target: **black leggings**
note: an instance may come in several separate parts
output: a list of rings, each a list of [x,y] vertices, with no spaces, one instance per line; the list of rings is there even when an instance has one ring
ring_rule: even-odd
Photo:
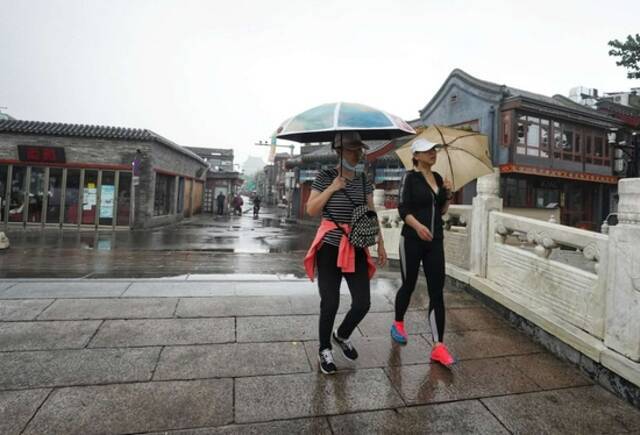
[[[318,272],[318,284],[321,300],[319,327],[319,350],[331,349],[331,335],[334,322],[338,310],[340,299],[340,286],[343,275],[347,282],[352,299],[351,307],[337,331],[340,338],[349,338],[354,330],[367,313],[370,306],[370,284],[368,273],[366,255],[363,249],[356,249],[355,269],[354,273],[344,273],[337,267],[338,247],[324,242],[317,253],[316,257]]]
[[[402,321],[410,303],[411,296],[415,288],[418,276],[420,262],[422,262],[428,288],[429,300],[428,316],[433,336],[434,342],[442,342],[444,337],[445,313],[443,290],[445,278],[445,264],[443,243],[442,239],[434,240],[430,242],[402,237],[400,241],[400,259],[402,278],[402,285],[396,294],[395,309],[395,321]]]

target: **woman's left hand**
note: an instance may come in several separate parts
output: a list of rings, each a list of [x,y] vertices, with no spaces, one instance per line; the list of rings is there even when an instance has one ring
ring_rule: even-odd
[[[386,265],[388,257],[385,249],[383,244],[379,243],[377,246],[378,259],[377,262],[379,266],[383,267]]]
[[[448,178],[445,178],[443,182],[443,187],[450,192],[452,191],[453,186],[451,182]]]

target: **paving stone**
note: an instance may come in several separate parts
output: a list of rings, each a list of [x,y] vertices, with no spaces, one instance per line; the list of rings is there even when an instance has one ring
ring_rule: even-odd
[[[318,292],[317,288],[317,284],[306,279],[293,281],[259,282],[239,282],[235,283],[235,293],[239,296],[257,296],[261,295],[266,296],[282,296],[302,294],[315,294]]]
[[[453,291],[445,289],[444,294],[446,309],[476,307],[482,306],[482,303],[468,293],[461,291]],[[416,289],[412,295],[408,310],[424,310],[428,309],[429,303],[429,298],[425,287],[425,291],[419,291]],[[392,300],[396,300],[394,295]]]
[[[365,434],[378,433],[403,435],[408,434],[440,434],[444,433],[453,434],[508,434],[497,419],[492,416],[479,401],[463,401],[444,404],[404,408],[394,411],[389,410],[350,414],[330,417],[330,421],[334,434]]]
[[[65,388],[54,391],[25,430],[24,434],[77,434],[82,435],[107,433],[116,434],[156,431],[194,427],[220,426],[231,423],[233,419],[233,381],[229,379],[215,379],[211,380],[139,383],[98,386]]]
[[[142,349],[91,349],[46,351],[12,352],[0,353],[0,389],[11,389],[96,384],[150,380],[151,376],[159,355],[160,348],[146,348]]]
[[[151,281],[149,282],[136,282],[131,285],[123,295],[123,297],[204,297],[213,296],[234,295],[235,291],[235,283],[222,281],[218,282],[184,281],[163,281],[155,282]]]
[[[481,399],[491,411],[512,433],[551,433],[574,434],[610,433],[625,433],[631,431],[640,431],[640,411],[598,386],[583,387],[511,396]]]
[[[88,298],[119,297],[131,283],[127,282],[106,282],[85,280],[83,281],[38,282],[19,282],[7,290],[2,295],[2,299],[9,299],[72,298]]]
[[[523,334],[511,328],[505,328],[501,329],[453,332],[449,333],[445,332],[444,340],[453,355],[460,360],[486,358],[503,356],[528,354],[545,351],[542,347]],[[428,339],[431,339],[430,334]]]
[[[373,337],[390,337],[390,329],[395,318],[395,312],[389,312],[385,313],[369,313],[358,326],[358,328],[364,336]],[[428,326],[427,315],[426,311],[408,311],[405,316],[404,320],[405,324],[405,329],[408,334],[430,334],[430,330]]]
[[[158,299],[147,298],[143,299],[65,299],[57,300],[38,317],[39,320],[68,320],[75,319],[79,320],[90,319],[121,319],[144,318],[162,318],[172,317],[178,300],[176,299]]]
[[[235,421],[240,423],[314,416],[398,407],[404,404],[381,369],[369,369],[357,371],[338,373],[331,376],[315,373],[245,378],[235,379]]]
[[[15,284],[15,282],[5,281],[4,282],[0,282],[0,296],[2,296],[2,292]]]
[[[0,392],[0,434],[7,435],[16,435],[20,434],[35,412],[45,399],[49,393],[50,389],[39,389],[37,390],[10,391]]]
[[[333,344],[334,355],[338,369],[369,368],[395,366],[410,364],[428,363],[430,359],[430,344],[420,336],[414,336],[405,346],[392,342],[392,338],[382,337],[353,337],[352,342],[359,354],[357,361],[350,361],[345,358],[337,345]],[[317,358],[319,347],[319,341],[310,341],[304,343],[308,358],[314,368],[318,365]]]
[[[100,321],[48,321],[46,322],[16,322],[0,323],[0,351],[27,350],[41,350],[71,348],[83,348],[93,335],[100,325]]]
[[[54,301],[50,299],[43,299],[39,300],[0,300],[0,321],[24,321],[33,320],[45,308]]]
[[[176,435],[272,435],[292,434],[303,435],[331,435],[331,430],[327,421],[325,418],[309,418],[305,419],[299,419],[250,424],[232,425],[215,428],[207,428],[173,431],[151,434],[146,435],[163,435],[167,434]]]
[[[446,330],[451,331],[481,330],[486,329],[511,328],[505,320],[501,319],[498,315],[483,307],[471,307],[467,308],[447,309],[446,320]]]
[[[188,298],[180,299],[176,314],[179,317],[223,317],[263,315],[287,315],[294,314],[288,297],[284,296],[220,296],[222,297],[202,298]]]
[[[162,319],[140,320],[109,320],[104,323],[90,344],[90,347],[125,347],[169,345],[203,344],[233,342],[235,339],[234,318],[213,318],[211,319]]]
[[[240,317],[236,318],[237,336],[237,342],[263,342],[286,341],[306,341],[318,338],[318,328],[319,316],[315,315],[307,315],[303,316],[281,316],[259,317]],[[340,324],[344,315],[337,315],[334,323],[336,327]],[[354,336],[360,335],[356,329]]]
[[[290,297],[292,309],[294,314],[320,314],[320,297],[316,293],[315,295],[293,296]],[[369,313],[382,312],[389,312],[393,311],[393,306],[385,296],[373,294],[371,296],[371,305]],[[349,311],[351,304],[351,296],[348,294],[341,294],[340,297],[339,313],[345,313]]]
[[[461,361],[449,370],[438,364],[416,365],[386,368],[386,371],[406,402],[412,404],[421,404],[478,398],[493,395],[500,395],[541,390],[534,382],[511,365],[502,357],[489,360],[475,360]]]
[[[154,378],[159,380],[168,379],[188,379],[222,377],[234,377],[309,372],[311,370],[305,354],[303,344],[299,342],[295,343],[239,343],[197,346],[186,346],[168,347],[163,350]]]
[[[555,389],[590,385],[594,383],[589,379],[576,368],[567,362],[562,361],[550,353],[540,353],[540,354],[510,357],[508,361],[536,382],[536,384],[545,389]]]

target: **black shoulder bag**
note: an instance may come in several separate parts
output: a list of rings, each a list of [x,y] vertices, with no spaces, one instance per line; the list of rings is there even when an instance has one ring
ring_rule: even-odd
[[[331,219],[341,231],[345,234],[352,245],[357,248],[363,248],[371,246],[377,243],[376,239],[380,231],[377,213],[375,211],[369,210],[366,199],[366,192],[365,177],[363,173],[362,180],[363,194],[365,199],[364,203],[359,205],[355,203],[345,189],[341,190],[354,206],[350,223],[351,231],[349,234],[340,226],[330,212],[328,208],[325,208]]]

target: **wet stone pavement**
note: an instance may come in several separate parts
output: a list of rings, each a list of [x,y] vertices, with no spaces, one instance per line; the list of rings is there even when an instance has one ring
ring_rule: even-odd
[[[118,279],[126,271],[104,268],[110,279],[28,279],[6,278],[0,281],[0,434],[131,434],[135,433],[234,434],[505,433],[640,433],[640,411],[595,384],[574,367],[557,359],[528,337],[517,331],[468,293],[446,289],[447,323],[446,341],[460,361],[450,370],[429,362],[431,335],[426,317],[428,298],[423,284],[417,289],[405,321],[411,338],[406,346],[395,345],[389,337],[395,291],[399,284],[399,271],[394,266],[381,271],[373,281],[371,311],[352,336],[361,358],[351,363],[335,352],[339,372],[331,377],[320,374],[316,363],[319,301],[315,284],[301,278],[301,252],[231,252],[205,261],[216,263],[200,273],[165,262],[152,278],[137,278],[137,273],[156,265],[163,245],[141,250],[137,243],[116,241],[112,253],[126,252],[142,262],[132,275]],[[244,247],[238,251],[256,248],[248,235],[272,232],[273,228],[242,218],[231,222],[240,222]],[[175,229],[183,235],[152,236],[182,239],[170,253],[198,244],[189,235],[198,220]],[[308,232],[297,236],[303,242],[285,241],[292,229],[265,236],[265,244],[307,243]],[[15,250],[50,249],[26,237]],[[350,298],[344,287],[337,320],[348,310]],[[55,269],[43,260],[32,260],[44,276]],[[98,264],[99,250],[87,248],[90,264]],[[76,251],[81,248],[63,240],[58,249]],[[64,265],[81,264],[71,255]],[[244,256],[254,256],[256,261],[246,266]],[[235,261],[243,273],[233,275]]]

